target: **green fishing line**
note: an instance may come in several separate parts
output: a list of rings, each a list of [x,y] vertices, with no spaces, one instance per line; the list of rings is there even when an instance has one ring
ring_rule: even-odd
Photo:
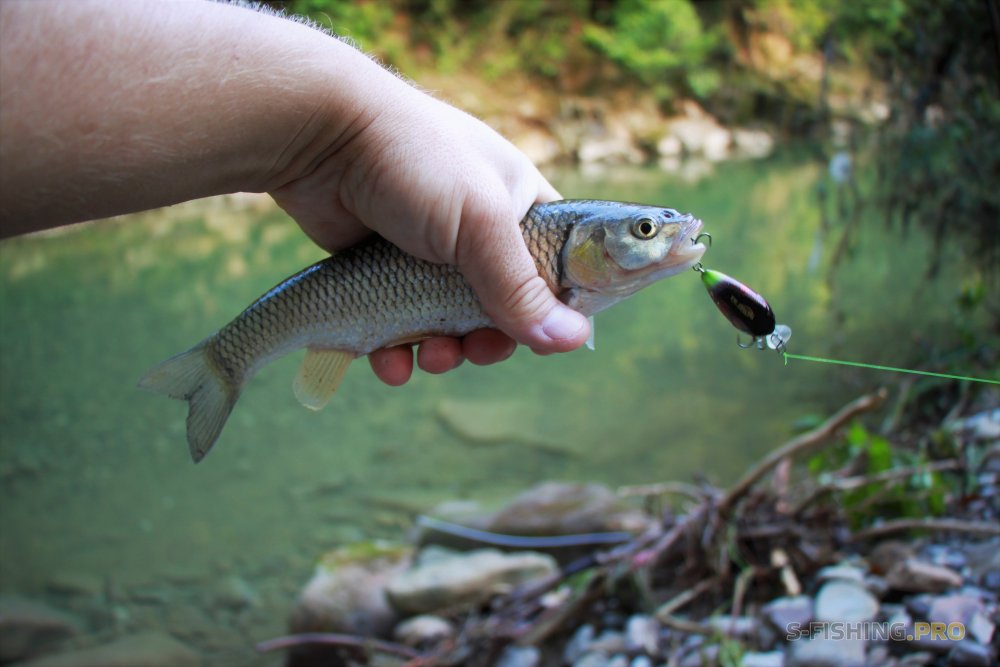
[[[895,372],[915,374],[949,379],[962,380],[995,384],[1000,384],[1000,380],[980,378],[900,368],[857,362],[838,360],[794,354],[783,352],[784,363],[787,364],[789,358],[794,359],[824,363],[858,367]]]

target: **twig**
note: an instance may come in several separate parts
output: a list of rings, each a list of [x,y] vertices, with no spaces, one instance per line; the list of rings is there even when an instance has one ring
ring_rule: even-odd
[[[734,619],[742,614],[744,600],[750,580],[757,574],[755,567],[747,567],[738,576],[734,586],[733,600],[731,610],[731,616]]]
[[[886,397],[886,391],[881,389],[874,393],[863,396],[848,404],[818,427],[789,441],[770,453],[750,469],[736,485],[728,492],[719,505],[719,513],[727,513],[749,492],[754,485],[784,459],[798,454],[831,439],[840,427],[859,414],[875,409],[882,405]]]
[[[1000,535],[1000,525],[986,522],[966,521],[951,519],[899,519],[888,521],[879,525],[856,532],[851,539],[855,542],[865,541],[891,534],[913,530],[922,530],[952,532],[960,532],[990,536]]]
[[[692,634],[707,635],[711,635],[716,633],[717,629],[708,624],[694,622],[690,621],[670,615],[658,615],[657,620],[667,627]]]
[[[683,591],[663,604],[656,610],[655,615],[657,618],[664,617],[671,617],[673,613],[687,604],[711,588],[717,582],[713,579],[704,579],[694,586]]]
[[[332,633],[303,633],[294,635],[283,636],[261,642],[256,645],[256,650],[263,653],[272,651],[312,645],[320,645],[346,647],[380,652],[395,655],[409,659],[415,659],[421,657],[420,653],[406,646],[382,640],[351,635]]]
[[[827,493],[849,491],[873,484],[901,479],[929,472],[936,472],[961,469],[963,465],[957,460],[946,460],[933,462],[916,466],[905,467],[887,470],[877,474],[854,476],[831,481],[818,487],[798,504],[790,514],[796,516],[807,507]]]

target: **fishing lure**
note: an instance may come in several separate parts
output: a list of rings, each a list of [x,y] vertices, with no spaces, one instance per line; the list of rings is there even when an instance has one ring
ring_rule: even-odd
[[[692,268],[701,274],[701,279],[713,301],[721,312],[736,329],[751,336],[752,340],[748,345],[736,340],[741,348],[755,347],[761,350],[768,348],[783,353],[787,342],[791,336],[791,329],[787,325],[777,324],[773,310],[762,296],[744,284],[723,273],[705,268],[699,263]]]

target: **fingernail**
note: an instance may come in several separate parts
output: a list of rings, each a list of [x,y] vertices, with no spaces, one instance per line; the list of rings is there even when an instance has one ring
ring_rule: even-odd
[[[587,324],[587,320],[579,313],[565,306],[557,306],[551,310],[543,322],[542,329],[546,336],[553,340],[563,340],[575,338]]]

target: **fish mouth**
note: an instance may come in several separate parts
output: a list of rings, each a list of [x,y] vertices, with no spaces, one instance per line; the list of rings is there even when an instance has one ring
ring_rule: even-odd
[[[689,215],[686,220],[681,222],[681,232],[677,235],[677,239],[668,256],[670,258],[669,265],[678,272],[692,267],[699,262],[707,250],[707,246],[700,242],[701,234],[704,226],[701,220]]]

